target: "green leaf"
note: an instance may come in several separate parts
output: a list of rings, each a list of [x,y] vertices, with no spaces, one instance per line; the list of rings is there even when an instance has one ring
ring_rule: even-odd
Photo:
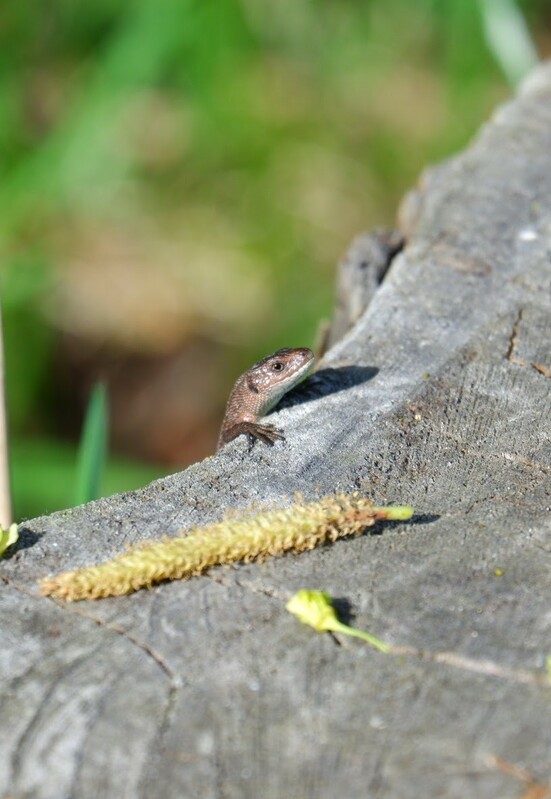
[[[105,464],[108,429],[108,418],[106,389],[104,383],[97,383],[92,390],[86,413],[79,447],[75,501],[77,505],[85,503],[97,498],[101,495],[101,486]]]
[[[14,523],[6,530],[0,527],[0,558],[2,558],[7,548],[13,544],[17,541],[19,536],[18,529],[18,525]]]

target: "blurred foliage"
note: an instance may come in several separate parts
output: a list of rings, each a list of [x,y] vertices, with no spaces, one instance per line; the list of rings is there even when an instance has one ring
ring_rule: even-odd
[[[485,40],[480,4],[474,0],[260,0],[98,0],[90,4],[59,0],[39,6],[6,0],[0,32],[0,264],[6,332],[8,398],[17,507],[20,516],[69,504],[76,452],[58,438],[65,399],[60,397],[51,371],[61,334],[81,337],[96,347],[133,352],[167,352],[198,334],[225,347],[228,380],[256,358],[279,346],[312,344],[318,320],[330,313],[334,264],[354,234],[379,224],[392,224],[397,201],[425,167],[462,147],[509,88]],[[549,51],[550,14],[545,0],[525,0],[519,4],[541,55]],[[114,469],[106,491],[130,486],[148,474],[136,468],[117,482]]]
[[[12,441],[11,452],[12,467],[15,477],[13,489],[16,518],[30,518],[74,505],[76,462],[76,450],[74,445],[55,439],[45,439],[41,438],[25,439],[17,437]],[[139,464],[117,457],[112,457],[106,466],[102,480],[103,495],[107,495],[139,487],[163,475],[163,470],[158,467]]]

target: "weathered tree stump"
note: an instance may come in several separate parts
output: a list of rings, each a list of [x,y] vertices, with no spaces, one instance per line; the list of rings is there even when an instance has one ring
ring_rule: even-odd
[[[517,799],[533,782],[546,783],[551,774],[551,690],[544,674],[550,643],[551,449],[551,67],[535,71],[514,101],[499,110],[467,151],[429,173],[422,187],[405,204],[402,216],[407,242],[352,328],[328,351],[319,371],[275,418],[288,437],[271,448],[236,439],[213,458],[137,491],[25,523],[18,551],[1,564],[0,796],[21,799],[286,797],[418,799],[422,797]],[[210,572],[207,577],[167,584],[123,598],[66,605],[38,596],[37,578],[108,558],[133,542],[220,517],[225,508],[290,497],[299,490],[309,497],[336,490],[359,490],[379,503],[413,504],[416,515],[411,523],[388,525],[313,552]],[[319,588],[349,603],[355,624],[404,649],[403,656],[384,655],[358,642],[314,633],[284,611],[284,600],[300,587]]]

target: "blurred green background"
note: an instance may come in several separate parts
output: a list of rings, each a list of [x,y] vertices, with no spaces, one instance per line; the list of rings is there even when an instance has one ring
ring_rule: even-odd
[[[0,261],[12,470],[17,520],[74,504],[76,454],[87,397],[98,378],[107,383],[110,409],[110,455],[102,486],[103,494],[130,489],[211,453],[227,395],[234,378],[257,358],[281,346],[313,346],[319,319],[330,316],[335,264],[355,234],[378,225],[393,225],[397,203],[425,166],[461,149],[535,59],[551,52],[551,9],[545,0],[306,0],[97,0],[93,3],[59,0],[40,5],[10,0],[3,5],[0,27]]]

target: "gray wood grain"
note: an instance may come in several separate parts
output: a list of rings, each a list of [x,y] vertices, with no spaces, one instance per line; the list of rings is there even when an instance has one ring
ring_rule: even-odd
[[[408,242],[354,327],[328,352],[320,369],[275,416],[288,438],[270,449],[237,439],[211,459],[137,491],[25,523],[19,551],[0,564],[0,797],[27,799],[285,797],[418,799],[422,797],[517,799],[530,784],[496,766],[496,756],[526,770],[543,785],[551,779],[551,690],[542,679],[551,645],[550,587],[551,527],[551,365],[551,66],[535,72],[515,100],[499,110],[467,151],[434,170],[407,203]],[[256,500],[286,501],[297,490],[309,497],[328,491],[357,489],[382,502],[412,503],[417,513],[411,523],[383,525],[363,536],[312,552],[229,569],[216,569],[204,578],[164,585],[120,599],[65,604],[39,597],[35,580],[48,574],[108,558],[133,542],[218,518],[226,507],[243,507]],[[284,611],[284,601],[299,587],[319,588],[348,603],[355,624],[404,649],[402,656],[385,656],[354,640],[315,634]]]

